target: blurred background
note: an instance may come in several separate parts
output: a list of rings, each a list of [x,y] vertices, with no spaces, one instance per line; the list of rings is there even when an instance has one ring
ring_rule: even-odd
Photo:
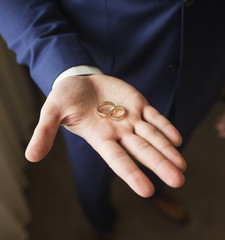
[[[72,240],[76,239],[81,240],[85,239],[90,226],[87,222],[80,208],[66,151],[62,137],[59,132],[54,146],[47,158],[38,163],[28,163],[24,156],[25,149],[39,116],[39,112],[44,99],[42,94],[32,81],[26,68],[17,65],[14,54],[8,50],[4,41],[0,38],[0,240]],[[225,239],[225,191],[223,185],[225,181],[225,140],[218,138],[213,126],[217,118],[225,109],[225,103],[222,96],[218,96],[217,100],[202,124],[197,128],[183,153],[188,163],[188,169],[186,173],[186,184],[180,189],[167,189],[182,200],[189,213],[189,221],[184,224],[179,224],[169,221],[159,214],[150,201],[141,198],[134,194],[120,179],[116,178],[113,184],[113,200],[118,212],[118,220],[115,226],[113,236],[115,240],[166,240],[187,240],[213,240]]]

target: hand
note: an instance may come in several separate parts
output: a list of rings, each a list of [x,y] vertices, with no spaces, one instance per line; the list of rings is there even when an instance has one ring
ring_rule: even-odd
[[[154,188],[152,184],[131,158],[130,155],[157,174],[165,183],[172,187],[180,187],[184,182],[183,172],[186,167],[186,163],[180,153],[175,149],[174,145],[179,146],[182,141],[180,134],[171,123],[156,110],[150,106],[144,97],[134,88],[127,83],[119,79],[104,75],[92,75],[88,76],[81,76],[69,77],[64,79],[58,83],[49,95],[41,110],[40,119],[29,144],[26,151],[26,156],[28,160],[35,162],[40,160],[45,157],[50,150],[57,132],[60,125],[62,125],[70,131],[84,138],[101,156],[114,171],[119,176],[139,195],[145,197],[151,196],[154,192]],[[123,105],[127,110],[127,116],[120,121],[116,121],[109,118],[102,118],[97,115],[96,110],[97,105],[105,100],[111,101],[117,105]]]

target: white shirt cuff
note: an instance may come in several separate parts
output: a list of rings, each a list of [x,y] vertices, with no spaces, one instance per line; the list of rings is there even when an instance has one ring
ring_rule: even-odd
[[[100,69],[96,68],[98,67],[83,65],[78,65],[80,66],[75,66],[68,69],[61,73],[55,80],[52,86],[52,90],[58,82],[67,77],[74,76],[82,75],[99,74],[103,74]]]

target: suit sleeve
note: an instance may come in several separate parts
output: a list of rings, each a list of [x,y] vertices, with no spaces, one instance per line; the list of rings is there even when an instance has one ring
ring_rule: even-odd
[[[97,66],[87,51],[83,48],[76,33],[76,26],[72,26],[65,18],[61,12],[59,4],[53,0],[6,0],[0,0],[0,33],[8,44],[8,47],[16,53],[18,63],[27,65],[29,67],[31,76],[44,93],[48,95],[51,90],[53,82],[60,73],[73,66],[84,65]]]

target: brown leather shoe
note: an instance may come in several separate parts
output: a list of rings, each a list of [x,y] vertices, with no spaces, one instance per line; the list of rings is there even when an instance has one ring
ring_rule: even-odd
[[[180,223],[185,223],[188,221],[189,217],[187,211],[185,207],[179,199],[166,193],[164,193],[152,198],[152,201],[157,209],[168,219],[175,222]]]

